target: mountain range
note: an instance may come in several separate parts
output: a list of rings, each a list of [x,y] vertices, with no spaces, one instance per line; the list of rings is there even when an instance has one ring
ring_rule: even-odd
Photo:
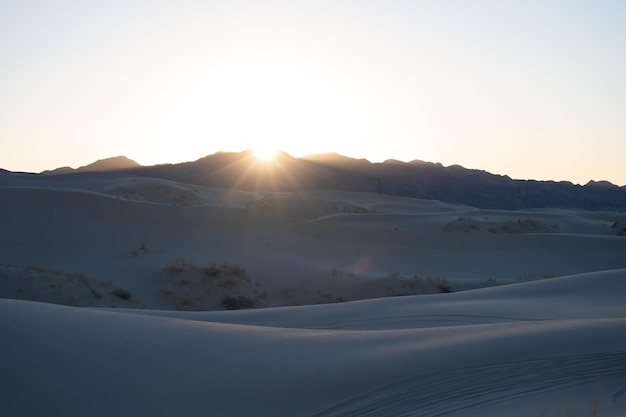
[[[626,186],[618,186],[606,181],[590,181],[583,186],[564,181],[515,180],[507,176],[497,175],[481,170],[469,169],[456,165],[446,167],[441,164],[416,160],[408,162],[390,160],[380,163],[372,163],[364,159],[354,159],[334,153],[312,155],[296,158],[282,152],[269,162],[258,160],[251,151],[238,152],[219,152],[191,162],[143,166],[132,160],[122,156],[104,159],[77,169],[65,167],[43,172],[39,175],[87,175],[91,172],[106,172],[112,175],[132,175],[158,178],[198,185],[252,191],[304,191],[314,189],[334,189],[348,191],[379,193],[398,196],[437,200],[487,209],[566,208],[593,210],[626,211]]]

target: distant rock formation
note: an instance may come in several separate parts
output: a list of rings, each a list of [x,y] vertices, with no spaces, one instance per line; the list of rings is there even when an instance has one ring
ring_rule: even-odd
[[[61,175],[79,172],[97,172],[123,170],[140,167],[142,166],[134,161],[124,156],[118,156],[116,157],[106,158],[97,161],[91,164],[74,169],[70,167],[63,167],[52,170],[43,171],[41,174],[48,175]]]
[[[316,189],[332,189],[348,191],[381,193],[391,195],[436,200],[488,209],[569,208],[593,210],[626,211],[626,186],[619,187],[606,181],[590,181],[584,186],[566,182],[526,180],[514,180],[507,176],[495,175],[485,171],[465,168],[457,165],[446,167],[440,164],[416,160],[409,162],[391,160],[380,163],[372,163],[364,159],[354,159],[333,153],[295,158],[283,152],[279,153],[270,164],[259,162],[251,151],[237,152],[219,152],[191,162],[150,166],[142,166],[125,157],[108,158],[75,170],[64,168],[42,173],[48,175],[69,174],[94,171],[106,171],[171,180],[190,184],[253,191],[302,191]]]

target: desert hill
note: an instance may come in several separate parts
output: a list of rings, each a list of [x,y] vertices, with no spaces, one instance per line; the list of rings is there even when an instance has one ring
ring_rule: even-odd
[[[84,172],[93,172],[112,171],[133,168],[140,167],[141,165],[134,161],[124,156],[118,156],[109,158],[102,159],[90,164],[74,169],[70,167],[62,167],[51,170],[44,171],[40,174],[49,175],[59,175]]]

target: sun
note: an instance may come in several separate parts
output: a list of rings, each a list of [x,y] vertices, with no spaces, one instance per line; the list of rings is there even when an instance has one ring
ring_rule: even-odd
[[[267,147],[260,146],[262,147],[254,147],[252,150],[256,158],[263,161],[270,161],[275,158],[278,152],[278,149],[272,147],[266,146]]]

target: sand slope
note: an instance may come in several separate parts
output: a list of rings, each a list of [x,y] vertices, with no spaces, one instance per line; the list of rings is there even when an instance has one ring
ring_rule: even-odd
[[[434,201],[325,190],[303,193],[239,192],[108,173],[88,173],[70,176],[0,175],[0,415],[99,416],[174,415],[267,416],[537,416],[592,415],[596,405],[602,416],[626,416],[626,255],[626,214],[552,209],[513,211],[482,210]],[[225,308],[270,307],[230,311]]]
[[[460,293],[375,300],[334,305],[228,312],[200,313],[90,310],[15,300],[0,300],[0,329],[3,335],[2,375],[2,409],[9,415],[207,415],[327,416],[370,415],[384,416],[413,415],[497,416],[505,412],[514,415],[562,415],[568,410],[583,411],[596,400],[603,416],[620,416],[626,411],[626,306],[614,293],[626,290],[626,271],[621,270]]]
[[[313,304],[376,297],[442,292],[626,267],[626,238],[622,229],[626,226],[625,214],[551,209],[515,211],[480,210],[433,201],[334,191],[318,191],[307,193],[249,193],[198,187],[167,181],[105,173],[87,173],[77,176],[7,175],[0,182],[0,222],[3,238],[0,242],[0,274],[5,277],[0,286],[0,296],[83,306],[115,306],[116,299],[90,297],[87,292],[60,292],[54,300],[23,287],[29,279],[38,289],[50,284],[50,277],[79,276],[91,287],[129,290],[136,306],[163,309],[220,308],[222,297],[253,297],[255,302],[270,306]],[[240,291],[208,293],[211,288],[221,286],[220,282],[203,283],[202,270],[213,262],[240,265],[259,286],[254,297],[239,284]],[[190,289],[207,293],[205,299],[189,300]]]

